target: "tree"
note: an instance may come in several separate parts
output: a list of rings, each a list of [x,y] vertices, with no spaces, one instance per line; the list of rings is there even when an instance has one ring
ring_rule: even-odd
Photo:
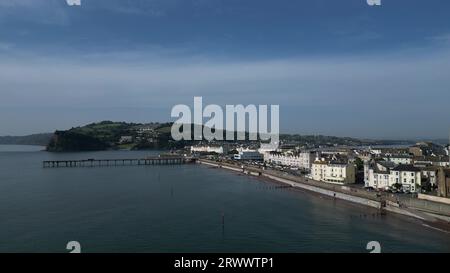
[[[364,169],[364,164],[363,160],[362,160],[358,157],[355,159],[355,163],[358,171],[360,171]]]
[[[432,186],[430,182],[431,181],[426,181],[424,184],[423,182],[421,186],[417,184],[417,186],[416,184],[417,188],[421,188],[423,190],[421,191],[427,192],[431,192],[432,190]]]

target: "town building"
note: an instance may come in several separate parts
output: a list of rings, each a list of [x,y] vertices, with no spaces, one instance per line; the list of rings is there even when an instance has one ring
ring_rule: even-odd
[[[123,144],[132,143],[134,138],[132,137],[134,136],[121,136],[121,137],[119,141],[120,144]]]
[[[450,198],[450,168],[446,168],[440,167],[437,173],[437,183],[438,189],[437,194],[439,197],[443,197]]]
[[[277,151],[286,152],[290,152],[296,150],[296,145],[292,144],[283,144],[278,147]]]
[[[239,151],[238,149],[238,154],[235,154],[234,157],[235,160],[256,161],[263,161],[264,159],[263,155],[257,151],[255,150],[248,150],[240,149]]]
[[[409,148],[409,153],[413,154],[415,156],[431,156],[448,155],[446,150],[444,146],[438,145],[431,142],[419,142]]]
[[[339,156],[348,156],[352,151],[351,149],[343,148],[321,148],[317,149],[314,149],[322,155],[327,156],[334,156],[332,155]]]
[[[369,148],[369,152],[373,155],[379,156],[383,155],[402,154],[409,154],[409,149],[407,148]]]
[[[365,187],[370,187],[376,189],[380,189],[387,190],[390,186],[390,170],[396,166],[393,162],[380,161],[376,162],[372,161],[370,162],[365,162],[364,168],[365,172],[364,171],[365,175],[364,179],[365,183]]]
[[[401,185],[401,188],[405,191],[416,192],[421,184],[421,170],[413,165],[405,165],[401,164],[390,170],[390,183],[389,181],[390,186]]]
[[[370,169],[369,178],[368,182],[367,187],[369,187],[377,189],[381,189],[385,190],[389,189],[390,185],[389,186],[390,176],[390,171],[385,171],[377,169]]]
[[[427,171],[422,170],[412,165],[396,164],[391,161],[372,161],[370,162],[365,162],[365,175],[364,179],[365,183],[365,187],[369,187],[381,190],[387,190],[394,187],[407,191],[416,192],[422,184],[422,174],[425,174],[427,179],[435,181],[435,176],[431,170]]]
[[[307,151],[302,152],[289,153],[275,152],[264,153],[264,161],[269,163],[273,163],[273,164],[286,166],[295,167],[305,170],[310,171],[313,162],[315,158],[315,153]]]
[[[398,164],[411,165],[413,162],[413,156],[408,154],[392,154],[383,156],[384,161],[392,162],[396,164]]]
[[[223,154],[227,152],[225,148],[222,146],[191,146],[190,150],[192,154],[193,153],[212,153]]]
[[[414,165],[420,167],[436,166],[439,167],[449,167],[449,156],[445,155],[442,155],[438,156],[417,156],[413,158]]]
[[[340,184],[346,184],[355,183],[356,169],[355,165],[348,162],[348,160],[339,159],[335,157],[329,159],[322,158],[320,159],[317,158],[312,164],[311,171],[311,178],[315,180],[320,181],[331,183]]]
[[[267,154],[265,153],[273,152],[277,151],[278,147],[278,145],[277,144],[267,143],[260,143],[260,148],[257,150],[262,154]]]
[[[440,167],[433,166],[429,166],[427,167],[421,167],[421,182],[422,186],[428,184],[429,184],[434,187],[435,186],[437,186],[437,175],[439,168]]]
[[[413,146],[409,147],[409,152],[415,156],[423,156],[424,154],[422,148],[418,146]]]

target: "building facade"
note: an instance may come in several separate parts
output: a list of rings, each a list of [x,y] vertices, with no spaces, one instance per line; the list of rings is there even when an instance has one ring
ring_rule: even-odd
[[[450,166],[449,161],[449,156],[445,155],[446,156],[422,156],[414,157],[414,165],[417,166],[425,167],[429,166],[444,167],[448,167]]]
[[[331,183],[340,184],[350,184],[355,183],[356,169],[355,165],[351,163],[341,161],[333,160],[318,159],[312,163],[311,172],[311,178],[315,180],[320,181]]]
[[[235,160],[240,160],[257,161],[263,161],[264,159],[263,155],[257,151],[253,150],[241,150],[237,152],[239,153],[237,154],[235,154],[234,157]]]
[[[396,164],[398,164],[411,165],[413,162],[413,156],[411,155],[401,154],[403,155],[391,155],[383,157],[384,160],[388,162],[392,162]]]
[[[400,185],[404,191],[409,191],[414,192],[418,191],[418,187],[421,186],[421,170],[418,168],[411,165],[398,165],[398,166],[390,170],[390,186],[394,186],[396,184]]]
[[[383,161],[379,162],[371,162],[365,164],[365,180],[365,187],[369,187],[381,190],[387,190],[393,187],[401,188],[402,190],[407,191],[416,192],[422,184],[422,170],[411,165],[397,164],[390,162]],[[433,174],[426,172],[430,179],[433,179]]]
[[[437,179],[438,167],[434,167],[432,166],[430,167],[419,168],[421,169],[421,184],[424,185],[424,183],[430,183],[432,187],[437,185]]]
[[[437,174],[438,196],[441,197],[450,198],[450,169],[448,168],[444,168],[440,167],[437,173]]]
[[[191,146],[190,150],[192,154],[193,153],[212,153],[223,154],[225,151],[224,147],[220,146]]]
[[[270,152],[264,154],[264,161],[270,163],[286,166],[295,167],[305,170],[310,171],[313,162],[315,157],[314,153],[309,152],[291,153]]]

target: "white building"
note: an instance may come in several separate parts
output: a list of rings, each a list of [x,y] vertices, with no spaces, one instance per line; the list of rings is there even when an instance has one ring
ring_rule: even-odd
[[[449,157],[447,156],[420,156],[418,157],[414,157],[413,162],[414,160],[414,165],[420,167],[434,166],[441,167],[448,167],[450,166],[449,161]]]
[[[310,170],[316,154],[310,152],[292,153],[287,153],[271,152],[264,154],[264,161],[270,163],[286,166],[295,167],[306,170]]]
[[[415,192],[418,190],[417,185],[421,185],[422,172],[420,169],[410,165],[399,164],[393,167],[393,162],[387,162],[383,161],[381,162],[373,162],[364,166],[368,169],[367,174],[365,171],[365,186],[375,188],[375,189],[386,190],[392,187],[396,184],[399,184],[403,190],[408,191]]]
[[[365,187],[371,187],[376,189],[380,189],[387,190],[390,186],[390,169],[395,167],[395,164],[392,162],[388,162],[382,161],[384,162],[371,162],[373,163],[366,162],[364,168],[365,166],[365,175],[364,179],[365,183]]]
[[[384,156],[383,159],[388,162],[392,162],[396,164],[398,164],[411,165],[413,162],[413,157],[412,155],[402,154],[400,155],[394,155]]]
[[[384,171],[370,169],[369,180],[369,187],[375,188],[378,189],[382,189],[386,190],[389,189],[390,173],[390,171]]]
[[[262,154],[255,150],[246,150],[240,149],[237,154],[234,155],[234,159],[237,160],[247,160],[256,161],[260,161],[264,160],[264,158]]]
[[[224,149],[223,146],[191,146],[190,150],[192,154],[193,153],[213,153],[222,154],[224,153]]]
[[[380,149],[375,149],[369,148],[369,152],[374,155],[380,155],[384,152]]]
[[[415,192],[419,189],[416,187],[421,185],[421,173],[420,169],[411,165],[399,165],[390,171],[390,185],[392,186],[395,184],[401,184],[403,190],[408,191]]]
[[[318,159],[312,163],[311,171],[311,175],[312,179],[325,182],[339,184],[346,184],[355,183],[355,177],[356,169],[355,165],[350,163],[334,160],[327,160],[323,159],[319,160]]]
[[[277,151],[278,147],[278,145],[277,144],[267,143],[261,143],[259,148],[258,151],[259,152],[262,154],[267,154],[265,153],[273,152]]]
[[[130,143],[133,142],[133,136],[121,136],[121,137],[119,141],[120,144]]]

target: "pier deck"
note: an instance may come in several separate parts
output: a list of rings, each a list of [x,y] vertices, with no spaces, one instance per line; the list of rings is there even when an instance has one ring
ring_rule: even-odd
[[[126,166],[151,165],[173,165],[182,164],[190,162],[190,160],[186,158],[182,157],[146,157],[148,158],[116,159],[96,159],[74,160],[51,160],[43,161],[43,168],[64,168],[87,167],[103,167]]]

